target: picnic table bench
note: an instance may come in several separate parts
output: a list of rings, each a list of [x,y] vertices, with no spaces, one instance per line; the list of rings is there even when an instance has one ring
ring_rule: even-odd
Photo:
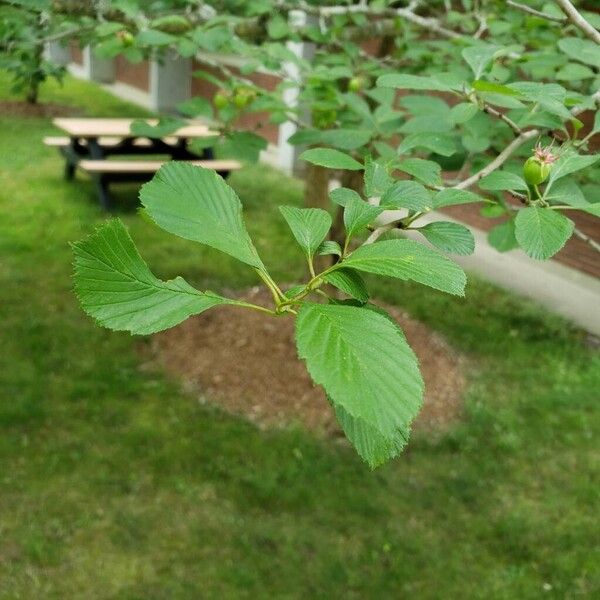
[[[55,118],[53,124],[65,132],[65,136],[49,136],[43,139],[47,146],[58,148],[65,159],[65,179],[72,180],[78,167],[94,178],[99,199],[103,208],[110,209],[111,201],[108,185],[113,182],[132,181],[144,181],[157,171],[164,162],[171,159],[188,161],[192,164],[213,169],[223,176],[241,167],[240,162],[233,160],[215,160],[211,148],[205,148],[200,156],[189,149],[189,142],[195,138],[215,136],[217,132],[211,131],[206,125],[191,123],[162,138],[149,138],[132,134],[131,129],[132,119]],[[154,159],[140,160],[140,157],[154,155]],[[148,124],[156,124],[156,120],[148,119]],[[166,155],[167,159],[157,159],[156,156]],[[109,158],[113,156],[120,156],[116,161]]]

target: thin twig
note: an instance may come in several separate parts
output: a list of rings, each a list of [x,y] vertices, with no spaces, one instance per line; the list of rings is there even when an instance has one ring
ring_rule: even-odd
[[[596,251],[600,252],[600,244],[591,238],[586,234],[580,230],[574,227],[573,233],[577,237],[592,247]]]
[[[539,11],[528,6],[512,0],[507,0],[506,4],[521,11],[544,19],[555,22],[562,23],[567,19],[563,16],[559,17],[545,13],[546,12]]]
[[[578,11],[572,3],[568,0],[555,0],[567,17],[569,21],[583,32],[588,37],[596,43],[600,45],[600,32],[593,27]]]

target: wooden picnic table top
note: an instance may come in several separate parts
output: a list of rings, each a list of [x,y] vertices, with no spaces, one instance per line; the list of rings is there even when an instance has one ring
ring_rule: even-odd
[[[140,137],[138,136],[133,136],[130,130],[131,123],[139,119],[119,118],[54,118],[53,124],[67,133],[70,137],[89,138],[94,138],[102,136],[129,137]],[[206,125],[199,123],[191,123],[169,134],[169,137],[186,138],[194,138],[218,135],[218,132],[212,131]],[[142,119],[152,125],[156,125],[159,121],[156,119]]]

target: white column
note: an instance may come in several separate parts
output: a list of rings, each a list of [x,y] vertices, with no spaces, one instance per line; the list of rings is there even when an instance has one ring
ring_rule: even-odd
[[[69,64],[72,60],[70,50],[68,46],[62,45],[58,42],[50,42],[46,45],[45,52],[47,60],[61,66],[65,66]]]
[[[279,165],[281,169],[288,173],[293,173],[297,167],[297,160],[302,148],[290,144],[286,141],[291,135],[297,131],[297,126],[293,123],[288,121],[280,125],[278,143]],[[301,58],[310,59],[314,52],[314,44],[303,42],[287,42],[288,49]],[[301,27],[307,24],[308,18],[305,12],[298,10],[294,10],[289,12],[289,22],[291,27]],[[283,95],[284,100],[288,106],[293,107],[297,105],[300,91],[298,87],[290,87],[284,90]],[[300,75],[298,67],[293,63],[285,63],[283,69],[287,79],[300,82]]]
[[[191,90],[192,64],[190,59],[183,58],[173,53],[170,53],[161,58],[161,62],[154,60],[150,62],[150,101],[152,109],[161,112],[173,112],[177,105],[191,97]]]
[[[100,58],[95,55],[92,47],[86,46],[83,51],[84,73],[85,77],[93,81],[104,83],[113,83],[115,76],[115,68],[113,60]]]

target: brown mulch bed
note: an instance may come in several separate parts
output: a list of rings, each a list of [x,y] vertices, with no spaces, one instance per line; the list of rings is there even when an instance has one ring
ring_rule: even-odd
[[[44,103],[32,104],[22,101],[0,101],[0,115],[5,116],[30,117],[53,117],[76,116],[81,114],[81,110],[70,106],[53,103]]]
[[[170,373],[183,380],[185,387],[199,394],[200,400],[216,403],[228,411],[245,416],[260,426],[275,427],[291,423],[302,423],[310,429],[335,434],[338,430],[332,411],[322,390],[312,383],[301,360],[297,358],[294,340],[294,319],[284,317],[276,319],[258,312],[234,307],[218,307],[190,319],[176,327],[153,336],[150,341],[151,363],[157,362]],[[395,307],[379,303],[399,322],[419,360],[426,386],[424,406],[415,423],[415,428],[430,432],[447,430],[460,416],[465,379],[463,372],[465,361],[442,337]],[[252,302],[268,306],[271,298],[264,289],[254,288],[241,297]]]

